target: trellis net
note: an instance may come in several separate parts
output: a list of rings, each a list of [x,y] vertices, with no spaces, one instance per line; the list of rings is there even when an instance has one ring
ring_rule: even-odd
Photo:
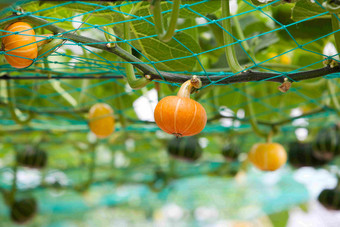
[[[242,0],[230,2],[230,15],[226,15],[221,8],[221,1],[213,0],[186,1],[182,0],[176,10],[175,1],[161,1],[160,6],[160,18],[156,17],[154,1],[116,1],[112,2],[86,1],[18,1],[14,3],[5,1],[0,12],[1,38],[8,36],[4,32],[7,25],[17,21],[26,21],[34,28],[37,37],[57,43],[34,58],[31,66],[20,69],[10,66],[4,57],[12,54],[2,49],[0,56],[0,96],[1,170],[2,178],[0,186],[4,191],[12,188],[14,151],[27,144],[36,144],[48,151],[49,159],[47,169],[41,172],[35,182],[24,183],[25,174],[38,174],[23,170],[14,170],[22,174],[18,184],[19,191],[37,193],[47,199],[46,189],[65,192],[65,201],[74,201],[74,209],[81,211],[106,205],[127,205],[132,191],[136,189],[144,200],[138,202],[135,208],[140,209],[146,203],[152,203],[154,208],[167,198],[169,191],[188,190],[179,183],[182,177],[207,175],[220,176],[233,176],[233,170],[242,169],[240,161],[226,166],[220,155],[221,148],[228,140],[240,145],[245,154],[250,146],[261,139],[253,131],[251,121],[255,119],[261,130],[267,132],[273,129],[277,133],[275,139],[285,145],[297,139],[313,138],[320,128],[336,123],[340,106],[337,99],[339,92],[338,78],[340,69],[338,65],[337,36],[339,31],[337,9],[331,2],[299,0],[294,3],[279,0],[264,2]],[[207,112],[208,122],[201,134],[200,144],[205,144],[204,158],[197,166],[190,164],[177,164],[174,171],[165,151],[168,137],[154,124],[153,111],[158,101],[164,97],[175,94],[179,85],[194,75],[200,76],[204,86],[191,96],[203,105]],[[91,106],[97,103],[106,103],[113,107],[117,123],[115,133],[107,139],[97,140],[89,131],[87,114]],[[296,190],[296,197],[282,205],[282,209],[308,199],[297,183],[286,183],[291,180],[288,173],[282,180],[282,197],[290,190]],[[103,193],[99,201],[87,204],[72,193],[82,191],[91,185]],[[142,89],[133,89],[127,82],[127,71],[130,64],[137,79],[144,78],[151,79]],[[166,173],[173,171],[175,184],[165,189],[155,181],[159,168]],[[52,202],[39,205],[46,214],[59,209],[67,213],[66,204]],[[159,26],[171,31],[172,18],[176,19],[176,29],[168,41],[161,40]],[[265,214],[277,211],[270,207],[267,200],[251,201],[247,195],[241,200],[263,205]],[[139,185],[138,189],[125,188],[126,192],[119,194],[119,186],[130,183]],[[144,189],[151,183],[160,193],[157,198]],[[228,51],[233,52],[242,68],[236,71]],[[285,92],[279,91],[278,86],[284,82],[292,86]],[[188,207],[199,206],[188,202],[190,195],[186,197],[181,192]],[[113,187],[118,190],[113,193],[107,187]],[[241,217],[236,212],[229,217]],[[233,204],[225,210],[232,210]],[[54,50],[48,55],[44,55],[50,50]],[[204,193],[198,190],[197,195]]]

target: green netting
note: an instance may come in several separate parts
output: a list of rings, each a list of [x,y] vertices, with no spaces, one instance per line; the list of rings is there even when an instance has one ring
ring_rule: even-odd
[[[295,83],[293,87],[287,94],[283,95],[274,86],[261,81],[283,81],[283,77],[289,78],[292,82],[307,78],[316,72],[305,75],[295,73],[323,67],[324,58],[336,60],[337,54],[327,55],[322,52],[325,43],[331,42],[336,31],[332,31],[329,14],[319,2],[312,4],[307,1],[299,1],[293,9],[293,20],[290,24],[280,15],[288,11],[288,7],[273,6],[277,1],[258,6],[246,1],[241,1],[238,13],[226,18],[216,18],[215,11],[219,15],[220,1],[187,2],[180,6],[180,18],[184,21],[179,24],[172,41],[166,43],[158,40],[153,19],[147,3],[129,1],[116,3],[76,2],[53,3],[24,1],[18,3],[25,10],[22,14],[1,20],[2,25],[11,20],[32,20],[39,24],[34,27],[38,35],[46,33],[50,30],[57,34],[51,38],[64,40],[55,51],[48,57],[34,59],[34,64],[29,68],[18,70],[4,63],[1,67],[3,72],[7,72],[13,80],[10,86],[14,97],[1,96],[3,105],[10,99],[21,110],[39,114],[26,129],[42,129],[35,124],[43,123],[44,128],[54,129],[55,124],[64,126],[68,130],[86,130],[86,120],[81,110],[86,111],[93,103],[106,102],[117,108],[117,113],[136,118],[131,104],[117,107],[118,99],[136,99],[143,94],[139,91],[127,89],[125,83],[120,79],[125,77],[124,60],[111,53],[89,47],[112,43],[122,47],[125,42],[131,47],[139,62],[131,61],[139,70],[135,73],[141,77],[148,71],[164,85],[178,86],[174,81],[183,79],[175,76],[200,75],[205,78],[202,94],[212,85],[237,82],[254,81],[262,82],[243,86],[230,85],[226,88],[220,88],[210,97],[197,95],[208,110],[208,116],[219,115],[219,107],[223,105],[234,111],[246,107],[248,102],[253,102],[257,119],[283,119],[288,117],[292,108],[299,107],[307,109],[322,108],[328,115],[334,112],[324,106],[331,94],[322,94],[319,88],[307,83]],[[245,70],[254,70],[263,71],[261,75],[250,74],[248,78],[233,79],[240,72],[230,73],[223,52],[228,46],[234,46],[239,62],[246,64]],[[244,29],[243,38],[226,30],[221,23],[230,18],[235,18],[234,29]],[[162,2],[162,13],[165,20],[170,18],[172,2]],[[8,126],[15,124],[4,107],[2,124]],[[316,9],[311,17],[299,12],[302,7],[312,6]],[[131,39],[124,40],[124,24],[129,22],[131,26]],[[220,43],[224,32],[233,37],[233,42],[229,44]],[[310,22],[323,27],[317,35],[317,29],[299,29],[310,26]],[[3,9],[3,17],[13,12],[19,12],[17,7]],[[287,57],[291,63],[284,65],[275,62],[282,56]],[[75,34],[90,34],[97,39],[83,40]],[[322,71],[317,76],[339,71],[335,68]],[[165,86],[163,93],[158,91],[159,99],[170,93]],[[280,53],[272,53],[273,46],[279,47]],[[109,35],[113,41],[107,41],[104,35]],[[225,129],[213,127],[213,131],[220,131]],[[42,81],[49,77],[59,80]],[[151,83],[146,87],[150,90],[155,85]],[[335,80],[330,80],[331,86],[336,86]],[[245,87],[249,87],[253,92],[245,92]],[[164,79],[164,72],[177,73],[167,75]],[[336,73],[326,78],[337,78]],[[114,93],[104,92],[112,88]],[[275,104],[288,103],[284,107]],[[80,81],[72,79],[90,79]],[[254,51],[258,53],[255,60]],[[307,85],[309,89],[301,89]],[[265,85],[267,91],[262,90]],[[132,8],[134,13],[129,13]],[[42,22],[37,19],[47,20]]]
[[[337,122],[340,105],[338,101],[340,68],[338,64],[339,20],[336,7],[330,8],[331,1],[320,1],[298,0],[293,3],[278,0],[267,2],[241,0],[231,4],[231,16],[221,10],[221,1],[214,0],[183,1],[179,5],[179,14],[176,28],[170,41],[162,41],[157,33],[161,25],[170,30],[176,1],[161,1],[161,21],[154,13],[148,1],[91,2],[87,1],[4,1],[0,13],[0,38],[4,37],[5,26],[15,21],[25,21],[31,24],[37,36],[58,41],[57,48],[46,57],[42,51],[30,67],[19,69],[11,67],[5,58],[9,51],[0,50],[0,141],[0,189],[4,192],[13,187],[13,171],[24,176],[28,174],[39,178],[25,183],[22,177],[17,180],[18,196],[32,194],[39,198],[40,215],[37,219],[40,225],[50,225],[41,217],[59,213],[50,220],[73,212],[78,214],[100,209],[107,206],[119,207],[135,214],[143,213],[138,220],[148,222],[158,209],[168,201],[175,201],[191,213],[185,221],[192,224],[194,219],[192,212],[209,199],[204,187],[200,188],[201,184],[216,185],[216,190],[209,191],[210,195],[217,195],[213,203],[233,201],[227,206],[218,206],[224,218],[239,219],[250,219],[284,210],[310,199],[305,188],[293,179],[291,167],[285,168],[277,189],[268,188],[267,194],[272,197],[258,196],[264,186],[258,172],[251,172],[246,185],[238,184],[233,177],[238,172],[247,171],[245,157],[231,163],[226,163],[220,154],[221,146],[231,141],[240,146],[243,153],[247,153],[253,144],[263,140],[255,133],[251,123],[256,121],[260,131],[267,133],[271,130],[276,133],[274,140],[286,146],[291,141],[295,140],[301,129],[308,140],[312,140],[320,128],[330,126]],[[179,163],[167,157],[166,145],[171,136],[162,133],[153,120],[153,111],[158,100],[164,97],[175,94],[180,84],[197,74],[203,83],[203,87],[191,97],[200,102],[207,111],[208,123],[200,135],[202,144],[208,143],[204,150],[204,156],[197,164]],[[116,132],[107,139],[97,140],[89,131],[87,115],[90,106],[100,102],[110,104],[115,112]],[[24,144],[37,144],[48,152],[49,160],[46,170],[33,172],[22,167],[15,168],[15,151],[20,150]],[[132,89],[127,82],[130,64],[125,62],[131,63],[137,79],[151,77],[151,82],[141,89]],[[234,51],[242,70],[236,70],[232,60],[227,51]],[[262,207],[246,217],[239,212],[255,206]],[[291,87],[285,94],[278,89],[279,84],[291,82]],[[1,215],[9,214],[4,205],[0,209]],[[60,227],[69,225],[59,221]],[[9,224],[9,219],[4,218],[4,223]],[[41,35],[52,33],[49,38]],[[329,165],[338,165],[336,160]],[[46,51],[54,49],[48,45]],[[171,176],[168,183],[165,176]],[[131,54],[124,51],[131,49]]]

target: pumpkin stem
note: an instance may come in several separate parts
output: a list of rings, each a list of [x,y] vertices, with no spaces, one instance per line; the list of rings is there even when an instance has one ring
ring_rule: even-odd
[[[271,130],[268,134],[266,138],[266,143],[271,143],[272,141],[273,131]]]
[[[177,96],[182,97],[190,98],[190,95],[193,88],[199,89],[202,85],[202,83],[200,79],[195,75],[190,79],[183,83],[180,89],[177,94]]]
[[[178,133],[173,133],[174,137],[175,135],[177,139],[182,137],[182,134]]]

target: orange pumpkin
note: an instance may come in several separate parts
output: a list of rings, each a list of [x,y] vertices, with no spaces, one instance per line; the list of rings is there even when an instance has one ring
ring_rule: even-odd
[[[203,106],[199,103],[189,98],[192,87],[199,88],[201,85],[201,81],[195,76],[190,80],[186,81],[181,87],[177,95],[178,96],[169,96],[162,99],[157,105],[154,112],[154,116],[156,124],[164,131],[167,133],[172,134],[178,137],[187,136],[191,136],[195,135],[199,133],[203,130],[205,126],[207,121],[207,117],[206,112]]]
[[[24,68],[29,66],[33,63],[33,59],[37,57],[38,49],[36,41],[35,33],[32,27],[28,24],[24,22],[16,22],[7,27],[5,30],[10,32],[3,32],[2,42],[5,52],[6,50],[5,57],[7,61],[12,67],[19,68]],[[14,32],[18,32],[18,34],[13,34]]]
[[[99,138],[105,138],[109,136],[114,130],[115,124],[115,120],[113,116],[113,111],[111,107],[107,104],[103,103],[97,103],[90,108],[89,115],[89,126],[91,131]]]
[[[286,163],[287,159],[287,154],[283,146],[277,143],[256,143],[251,149],[249,155],[249,159],[255,166],[261,170],[268,171],[273,171],[278,169]]]

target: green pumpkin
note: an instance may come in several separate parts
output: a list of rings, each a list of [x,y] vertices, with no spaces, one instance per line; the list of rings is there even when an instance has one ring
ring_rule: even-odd
[[[289,145],[289,152],[288,156],[289,162],[292,166],[297,167],[297,168],[306,166],[317,167],[323,165],[327,163],[327,160],[321,159],[315,156],[314,152],[313,151],[313,147],[311,143],[291,142]]]
[[[224,146],[222,150],[222,154],[224,158],[228,161],[236,161],[240,153],[241,153],[239,148],[233,144],[228,144]]]
[[[16,200],[11,207],[10,214],[12,221],[17,222],[15,223],[21,224],[26,222],[33,218],[34,216],[37,212],[37,203],[35,199],[33,198],[22,198],[24,199]]]
[[[175,138],[169,141],[168,148],[168,152],[172,157],[185,160],[188,161],[195,161],[199,159],[201,157],[202,153],[202,149],[199,144],[197,137],[183,137],[181,138]]]
[[[47,153],[44,151],[32,146],[27,146],[22,150],[18,151],[16,158],[17,161],[20,165],[31,168],[35,168],[39,169],[45,167],[47,163]]]
[[[318,201],[325,207],[328,209],[333,210],[340,210],[340,190],[336,188],[334,189],[326,189],[322,191],[318,197]]]
[[[320,130],[317,135],[313,146],[314,153],[316,157],[320,159],[329,160],[333,159],[333,157],[340,154],[340,134],[339,130],[337,126],[333,126],[335,127],[332,127]]]

